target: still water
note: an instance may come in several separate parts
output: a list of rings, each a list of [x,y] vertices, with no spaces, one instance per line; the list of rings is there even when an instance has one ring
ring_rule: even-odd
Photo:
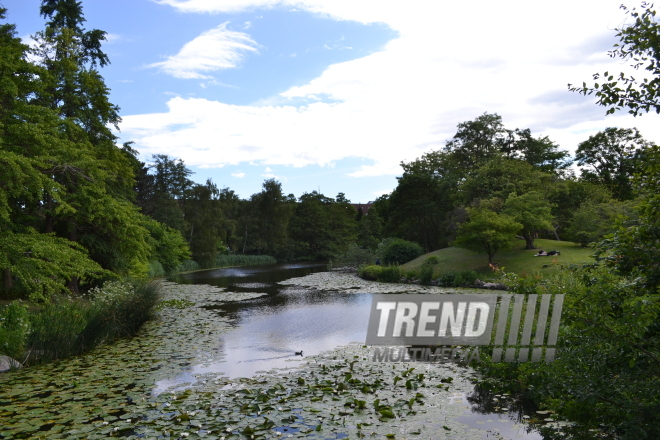
[[[346,293],[321,291],[283,285],[288,279],[326,270],[325,264],[282,264],[263,266],[216,269],[179,275],[171,280],[185,284],[206,284],[224,288],[231,292],[256,292],[268,294],[255,299],[226,304],[212,309],[232,320],[233,330],[225,334],[218,343],[218,349],[221,353],[218,360],[195,366],[179,375],[175,380],[163,381],[157,384],[156,392],[181,384],[195,382],[195,375],[206,373],[220,373],[231,378],[252,376],[259,372],[280,368],[294,367],[304,360],[304,356],[313,355],[355,342],[364,343],[371,304],[371,294],[367,292]],[[533,413],[533,409],[523,408],[521,402],[510,402],[511,412],[498,412],[490,409],[494,395],[475,392],[471,395],[457,394],[454,400],[465,405],[466,411],[460,422],[484,431],[484,438],[505,438],[531,440],[543,439],[539,433],[519,423],[526,411]],[[302,351],[302,356],[295,354]]]
[[[268,293],[261,297],[215,307],[218,313],[230,318],[235,330],[224,335],[218,347],[225,357],[222,361],[195,367],[190,371],[190,375],[214,372],[221,372],[232,378],[253,376],[256,372],[279,368],[293,367],[307,356],[321,353],[352,342],[364,342],[366,333],[372,297],[367,293],[332,293],[284,286],[278,283],[288,279],[326,270],[324,264],[279,264],[275,265],[219,269],[179,275],[174,282],[207,284],[225,288],[229,291]],[[302,356],[295,354],[302,351]]]

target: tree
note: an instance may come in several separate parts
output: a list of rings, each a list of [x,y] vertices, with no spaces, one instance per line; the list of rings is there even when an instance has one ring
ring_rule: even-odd
[[[187,225],[189,229],[187,236],[193,259],[199,263],[201,267],[213,267],[218,250],[223,246],[224,221],[220,203],[218,199],[219,191],[216,185],[209,178],[205,185],[196,184],[187,190],[187,196],[182,203]]]
[[[511,247],[515,240],[515,234],[524,226],[507,215],[497,213],[488,209],[468,208],[469,220],[460,226],[458,232],[457,237],[453,244],[455,246],[466,248],[474,251],[487,253],[489,263],[493,263],[493,258],[498,250]]]
[[[350,244],[356,240],[356,233],[355,210],[346,200],[339,203],[313,190],[313,193],[305,193],[300,197],[289,222],[288,236],[295,249],[294,253],[298,258],[321,259],[330,259],[346,252]]]
[[[287,243],[287,229],[292,210],[291,207],[282,191],[282,187],[281,183],[273,179],[269,179],[264,181],[261,192],[252,196],[252,201],[254,204],[255,215],[254,219],[257,230],[256,234],[264,244],[263,252],[270,255],[278,255],[282,253]]]
[[[153,180],[153,200],[151,204],[154,208],[152,212],[146,212],[157,220],[180,232],[185,235],[189,233],[189,229],[190,225],[186,222],[182,208],[182,203],[189,191],[193,187],[193,183],[188,177],[194,173],[187,168],[182,159],[172,159],[166,155],[159,154],[152,156],[153,163],[149,168],[154,171]]]
[[[629,200],[634,197],[632,180],[633,175],[641,170],[641,163],[639,153],[651,145],[641,135],[636,128],[628,129],[610,127],[590,137],[585,141],[579,144],[576,153],[576,160],[582,171],[581,179],[603,185],[609,189],[617,200]]]
[[[361,216],[358,221],[357,232],[357,245],[364,249],[375,250],[382,239],[383,222],[376,209],[373,205],[366,215]]]
[[[534,249],[534,242],[535,236],[538,231],[547,231],[555,229],[552,224],[553,218],[551,212],[551,205],[539,192],[531,191],[519,196],[514,193],[510,194],[504,204],[503,213],[508,215],[521,225],[520,232],[526,242],[526,249]]]
[[[616,232],[618,228],[617,222],[625,219],[626,227],[634,224],[636,217],[633,200],[624,202],[611,200],[605,203],[584,203],[574,212],[566,232],[567,238],[585,247],[589,244],[602,240],[604,236]]]
[[[593,79],[597,81],[602,79],[602,83],[597,82],[590,88],[585,81],[581,87],[574,87],[569,83],[569,90],[586,95],[594,94],[598,99],[597,104],[608,108],[607,115],[625,108],[635,116],[652,111],[660,113],[660,40],[660,24],[656,18],[656,12],[651,4],[643,1],[641,11],[634,8],[630,9],[622,5],[621,8],[633,19],[633,23],[618,29],[616,35],[620,41],[609,53],[610,57],[630,61],[633,68],[646,70],[651,78],[639,79],[621,72],[616,78],[608,72],[594,74]]]
[[[389,220],[387,230],[388,235],[394,236],[419,243],[428,252],[438,249],[446,243],[442,228],[448,211],[452,208],[449,192],[445,190],[446,182],[442,179],[438,179],[427,173],[421,172],[417,173],[405,173],[398,181],[397,187],[389,198]]]
[[[556,177],[551,174],[545,173],[535,168],[527,162],[521,160],[502,157],[496,157],[486,163],[473,172],[461,185],[458,190],[459,199],[465,205],[470,205],[473,201],[496,197],[505,200],[512,193],[525,193],[531,191],[539,191],[550,186]]]
[[[560,174],[573,163],[568,152],[564,150],[559,150],[559,146],[550,140],[548,136],[536,138],[533,137],[530,129],[517,129],[513,130],[507,130],[508,134],[508,138],[504,143],[501,150],[508,158],[519,159],[524,161],[539,170],[547,173]]]
[[[451,153],[452,158],[459,164],[462,169],[467,171],[481,165],[488,160],[500,153],[502,147],[506,144],[507,132],[504,127],[501,116],[494,114],[485,113],[472,121],[463,122],[458,124],[457,131],[453,138],[446,145],[445,150]]]

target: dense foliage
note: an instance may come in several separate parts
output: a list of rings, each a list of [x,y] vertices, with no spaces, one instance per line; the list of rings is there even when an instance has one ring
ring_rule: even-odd
[[[548,438],[607,439],[660,439],[660,147],[649,144],[637,150],[627,146],[637,137],[635,131],[608,129],[582,144],[579,150],[581,163],[592,167],[584,177],[606,186],[618,198],[624,200],[635,197],[634,202],[622,202],[611,207],[595,200],[585,202],[576,212],[570,226],[582,242],[599,239],[596,248],[597,263],[561,272],[554,278],[542,280],[524,279],[509,275],[509,282],[515,293],[556,293],[566,295],[560,331],[561,346],[553,363],[485,364],[481,367],[488,377],[483,386],[505,387],[527,395],[542,405],[577,423],[558,436],[550,433]],[[600,104],[609,107],[608,114],[626,107],[634,115],[660,109],[658,47],[660,28],[650,5],[643,4],[643,12],[629,11],[635,22],[617,32],[621,42],[611,54],[633,62],[635,69],[644,66],[654,77],[640,81],[622,74],[616,79],[606,73],[604,84],[574,89],[586,93],[596,92]],[[621,214],[617,221],[612,221],[616,214]],[[604,239],[598,236],[610,232]]]

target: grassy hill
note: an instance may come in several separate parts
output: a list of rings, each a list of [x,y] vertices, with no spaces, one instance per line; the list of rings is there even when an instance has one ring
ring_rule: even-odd
[[[505,251],[499,250],[492,260],[507,271],[520,274],[539,275],[547,274],[560,269],[561,265],[593,261],[591,255],[594,249],[581,247],[571,242],[541,239],[536,239],[535,246],[539,249],[531,250],[524,250],[525,243],[522,239],[510,249]],[[434,276],[449,272],[458,272],[468,270],[473,270],[480,274],[482,278],[488,278],[493,272],[488,266],[488,257],[486,253],[480,253],[456,247],[448,247],[421,256],[401,266],[405,270],[417,270],[429,256],[434,255],[440,260],[439,264],[435,266]],[[540,248],[546,251],[555,250],[561,252],[559,256],[534,257]]]

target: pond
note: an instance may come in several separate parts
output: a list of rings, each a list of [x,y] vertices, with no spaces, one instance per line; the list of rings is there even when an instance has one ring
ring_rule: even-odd
[[[353,287],[350,294],[344,291],[327,291],[287,285],[286,281],[292,278],[325,271],[325,264],[281,264],[260,267],[219,269],[191,273],[178,276],[172,280],[182,284],[195,283],[212,285],[236,292],[260,292],[268,295],[250,300],[208,307],[232,319],[233,330],[222,337],[218,348],[224,353],[226,360],[195,366],[175,379],[159,383],[156,391],[160,392],[179,383],[192,383],[196,374],[217,373],[230,377],[249,377],[269,369],[290,367],[304,361],[304,356],[317,354],[352,343],[365,343],[372,293]],[[531,440],[542,439],[541,435],[520,423],[525,411],[534,413],[534,409],[510,400],[508,404],[493,405],[492,399],[506,401],[505,397],[475,390],[470,393],[456,393],[452,398],[453,402],[460,402],[467,410],[458,420],[468,426],[482,430],[488,435],[499,435],[503,438],[515,438]],[[510,413],[498,409],[507,406],[512,407]],[[302,350],[303,356],[295,355]]]
[[[321,264],[293,264],[219,269],[183,274],[164,286],[166,294],[159,319],[148,323],[136,337],[122,340],[79,357],[0,375],[0,438],[73,438],[88,439],[118,436],[129,438],[280,438],[284,436],[326,438],[408,436],[424,434],[423,438],[456,439],[542,439],[539,433],[523,422],[526,413],[540,420],[549,415],[525,408],[508,396],[474,391],[473,370],[453,365],[371,363],[369,348],[363,346],[372,293],[399,291],[427,291],[431,288],[365,282],[350,274],[327,273]]]

